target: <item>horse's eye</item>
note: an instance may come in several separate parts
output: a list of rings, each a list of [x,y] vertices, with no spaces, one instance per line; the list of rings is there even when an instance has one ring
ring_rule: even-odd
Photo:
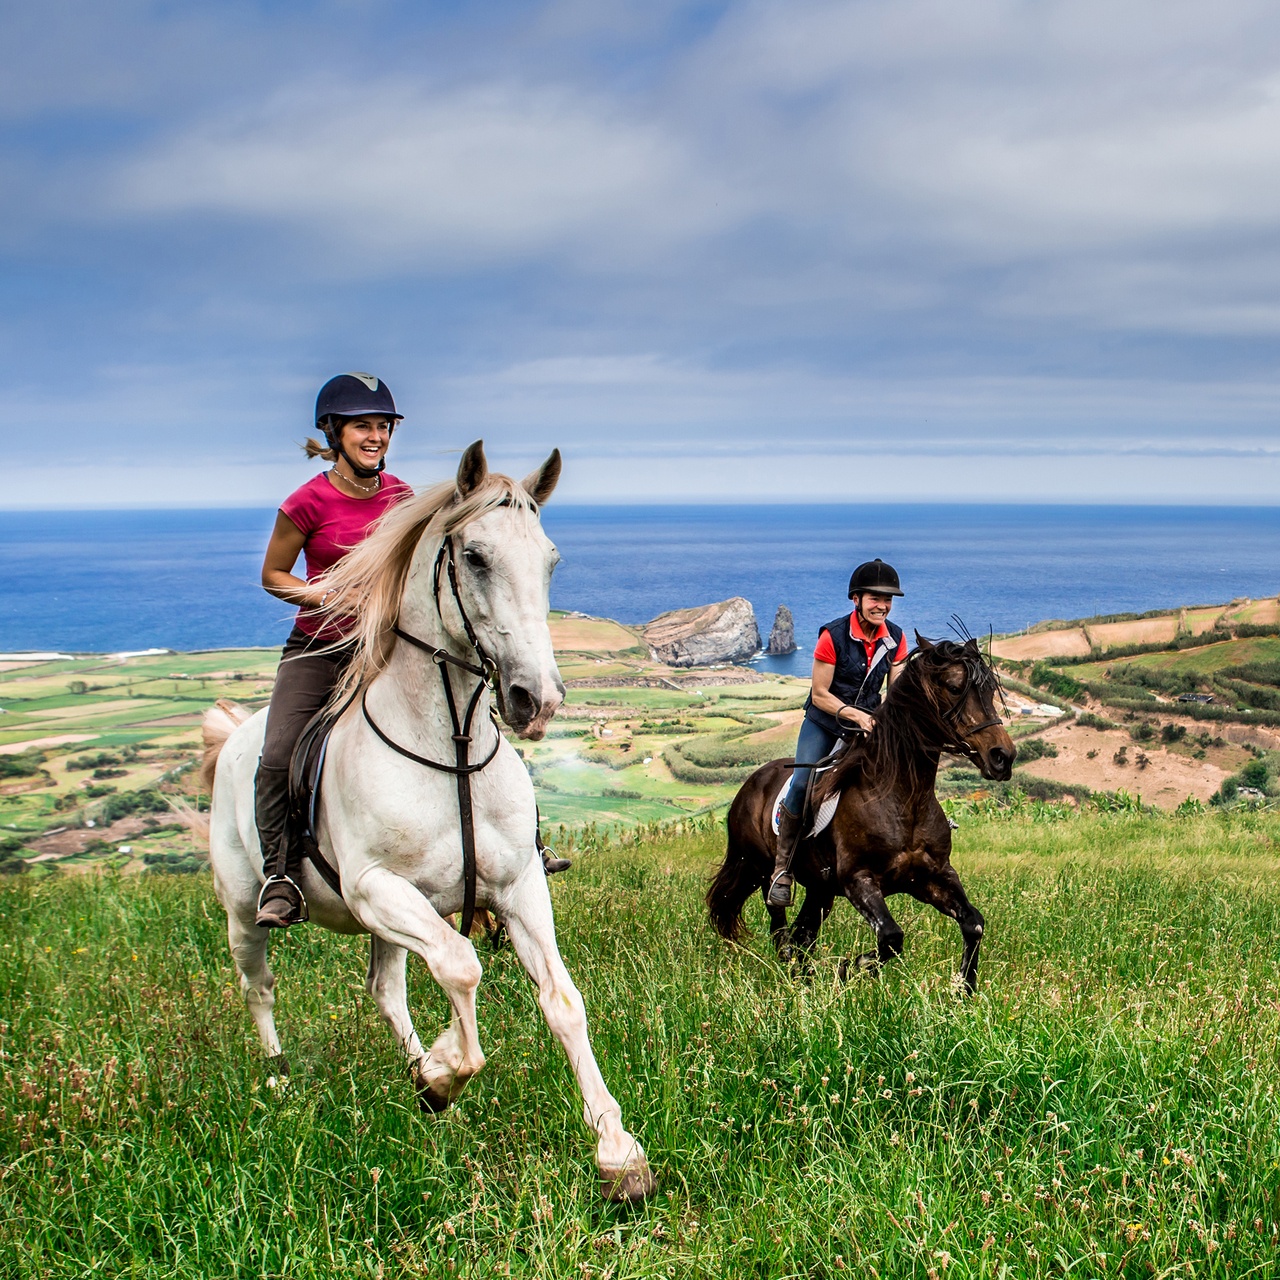
[[[469,567],[479,572],[484,572],[489,568],[489,564],[485,556],[480,552],[472,548],[468,548],[464,550],[464,557]]]

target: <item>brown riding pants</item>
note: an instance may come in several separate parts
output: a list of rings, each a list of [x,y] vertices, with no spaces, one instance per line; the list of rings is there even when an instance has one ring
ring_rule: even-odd
[[[319,652],[324,646],[295,625],[284,646],[269,706],[261,763],[267,769],[287,769],[294,747],[307,723],[327,702],[351,658],[351,646]]]

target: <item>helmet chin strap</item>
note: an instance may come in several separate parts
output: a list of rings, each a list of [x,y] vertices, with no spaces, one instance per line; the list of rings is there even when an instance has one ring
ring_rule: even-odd
[[[380,460],[378,466],[374,468],[363,467],[354,462],[341,446],[336,446],[338,452],[342,459],[346,461],[351,469],[359,479],[367,480],[375,477],[385,469],[386,463],[385,457]]]

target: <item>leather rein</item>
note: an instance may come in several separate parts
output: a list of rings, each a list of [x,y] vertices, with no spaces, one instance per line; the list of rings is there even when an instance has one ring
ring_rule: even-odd
[[[478,664],[461,659],[441,648],[429,644],[395,625],[391,628],[395,635],[428,655],[440,673],[452,726],[456,761],[451,765],[422,756],[395,742],[374,722],[367,705],[367,688],[361,698],[363,717],[380,741],[402,756],[420,765],[454,775],[457,783],[463,860],[464,896],[460,932],[468,937],[474,920],[476,895],[476,854],[474,820],[470,776],[482,770],[495,758],[503,738],[496,727],[494,747],[483,760],[471,762],[470,752],[473,741],[473,721],[482,693],[498,673],[496,664],[485,654],[459,595],[452,535],[443,540],[432,571],[433,594],[438,613],[444,623],[440,604],[441,568],[446,568],[451,592],[469,642],[480,660]],[[461,718],[448,671],[451,665],[480,678]]]

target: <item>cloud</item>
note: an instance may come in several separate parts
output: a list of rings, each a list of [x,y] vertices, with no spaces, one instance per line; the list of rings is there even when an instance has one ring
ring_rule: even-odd
[[[114,212],[135,215],[218,215],[278,223],[317,233],[350,260],[333,264],[339,274],[377,273],[408,260],[444,272],[536,255],[571,256],[584,250],[601,264],[645,258],[675,241],[713,232],[725,222],[718,187],[699,170],[677,139],[655,123],[626,117],[615,105],[565,88],[530,88],[516,84],[483,85],[453,93],[432,93],[407,80],[342,91],[283,91],[251,112],[188,129],[122,167],[114,182]]]

